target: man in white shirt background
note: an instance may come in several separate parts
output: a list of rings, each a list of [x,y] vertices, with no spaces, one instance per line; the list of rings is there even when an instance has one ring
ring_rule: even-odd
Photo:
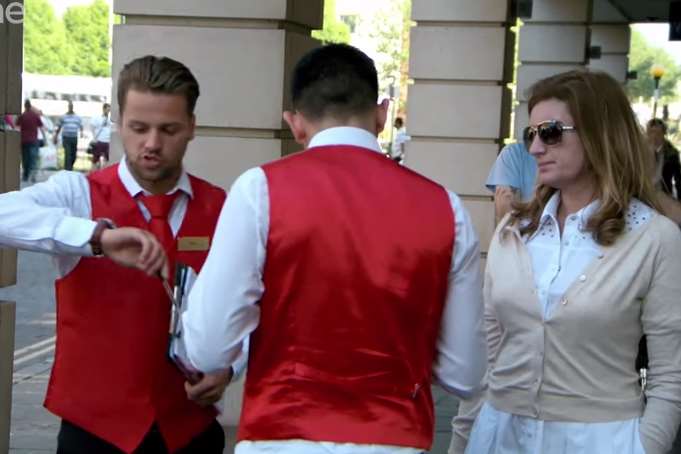
[[[395,129],[395,136],[392,143],[391,148],[391,158],[397,162],[401,162],[404,160],[405,154],[406,143],[412,138],[407,134],[405,125],[402,117],[396,117],[393,125]]]
[[[203,263],[225,196],[225,191],[186,173],[182,163],[188,144],[194,137],[195,120],[194,111],[199,93],[198,83],[188,68],[173,59],[148,56],[133,60],[124,67],[117,80],[121,138],[126,152],[123,162],[86,176],[77,172],[59,172],[45,182],[20,191],[0,195],[0,245],[54,254],[59,276],[56,282],[57,332],[55,360],[45,402],[47,409],[62,418],[57,454],[181,453],[186,454],[222,454],[225,439],[212,405],[220,398],[232,371],[206,375],[201,381],[191,386],[166,357],[170,303],[159,276],[168,255],[170,270],[177,259],[198,271]],[[139,268],[131,269],[120,267],[116,263]]]
[[[478,239],[467,212],[456,194],[384,157],[376,139],[386,120],[387,100],[377,105],[378,83],[373,61],[352,46],[330,45],[310,51],[296,66],[292,80],[293,110],[283,114],[296,140],[308,150],[246,172],[237,179],[222,210],[209,256],[190,294],[187,311],[183,315],[184,342],[192,365],[205,373],[229,369],[243,351],[245,340],[250,339],[248,368],[236,453],[240,454],[271,453],[332,453],[415,454],[431,448],[434,421],[431,385],[433,381],[459,396],[469,396],[478,386],[486,366],[486,350],[482,322],[481,282]]]
[[[109,160],[109,148],[111,132],[111,121],[109,117],[110,113],[110,106],[108,103],[104,103],[102,109],[102,115],[91,120],[90,125],[93,135],[91,146],[92,156],[93,168],[98,169],[106,166]]]

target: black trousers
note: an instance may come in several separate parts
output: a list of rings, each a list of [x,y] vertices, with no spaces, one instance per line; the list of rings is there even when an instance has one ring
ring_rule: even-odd
[[[40,147],[38,142],[28,143],[22,144],[22,171],[23,169],[22,178],[23,181],[28,181],[29,177],[33,177],[33,173],[36,169],[38,163],[39,157],[39,151]]]
[[[64,170],[72,170],[77,157],[77,147],[78,137],[62,137],[62,142],[64,149]]]
[[[109,443],[66,421],[62,420],[58,438],[57,454],[121,454],[124,452]],[[176,452],[176,454],[222,454],[225,446],[225,436],[222,428],[215,420],[205,431],[198,435],[185,447]],[[155,424],[140,445],[133,454],[169,454],[161,434]]]

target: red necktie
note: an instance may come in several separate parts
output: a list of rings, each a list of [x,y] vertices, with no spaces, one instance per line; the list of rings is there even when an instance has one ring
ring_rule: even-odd
[[[171,274],[173,272],[173,268],[175,256],[175,240],[168,220],[168,216],[174,201],[179,192],[177,191],[172,194],[141,196],[141,201],[148,210],[151,216],[149,223],[149,229],[151,233],[155,235],[164,248],[168,256]]]

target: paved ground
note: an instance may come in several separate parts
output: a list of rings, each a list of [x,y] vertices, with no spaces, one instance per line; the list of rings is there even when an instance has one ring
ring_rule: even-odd
[[[55,443],[59,420],[44,409],[42,403],[53,360],[55,325],[55,312],[53,284],[56,275],[50,256],[29,252],[20,252],[18,259],[18,285],[0,290],[0,300],[16,301],[15,355],[12,406],[12,422],[10,430],[10,454],[22,454],[55,452]],[[40,172],[39,180],[47,178],[51,172]]]
[[[44,409],[42,404],[53,360],[55,327],[55,310],[53,290],[53,282],[56,275],[50,258],[45,255],[28,252],[20,252],[18,260],[18,285],[0,290],[0,300],[16,301],[17,312],[15,346],[14,384],[13,388],[12,417],[9,454],[31,454],[54,453],[56,449],[56,436],[60,421]],[[456,410],[456,401],[438,389],[434,389],[434,395],[438,415],[436,440],[431,454],[445,454],[449,443],[450,431],[449,421]],[[233,431],[227,431],[228,443],[233,443],[234,437]],[[42,173],[38,179],[45,179],[50,173]],[[231,453],[229,448],[224,452]]]

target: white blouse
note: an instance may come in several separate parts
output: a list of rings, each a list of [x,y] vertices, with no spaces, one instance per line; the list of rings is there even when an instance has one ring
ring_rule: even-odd
[[[601,423],[587,423],[547,421],[507,413],[496,409],[486,401],[482,407],[473,427],[466,450],[467,454],[646,454],[639,437],[639,418]],[[525,235],[524,239],[531,259],[537,295],[543,310],[544,320],[549,320],[556,306],[562,304],[563,296],[574,281],[587,278],[582,274],[592,260],[602,254],[601,248],[585,228],[589,219],[598,209],[600,201],[595,201],[573,214],[567,216],[561,236],[557,214],[561,194],[557,191],[548,202],[541,216],[539,228],[531,235]],[[631,231],[647,223],[653,213],[653,209],[634,198],[628,208],[625,231]]]

